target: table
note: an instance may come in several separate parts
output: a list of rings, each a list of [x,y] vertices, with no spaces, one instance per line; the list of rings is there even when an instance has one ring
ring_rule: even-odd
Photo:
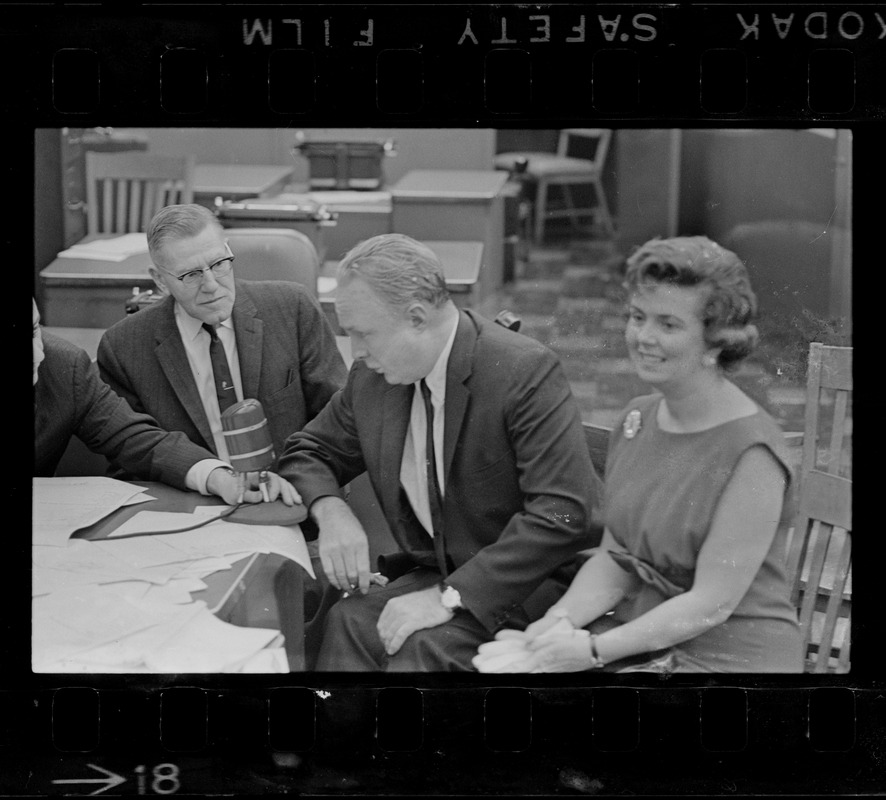
[[[291,177],[294,167],[277,165],[219,164],[196,164],[194,168],[194,202],[214,209],[217,196],[227,200],[241,199],[249,197],[267,197],[279,194],[284,190]]]
[[[44,292],[43,322],[48,325],[73,328],[107,328],[125,316],[125,303],[135,289],[142,291],[155,287],[148,271],[152,263],[149,254],[145,252],[130,256],[119,262],[91,259],[58,257],[39,273]],[[113,237],[117,234],[101,234],[84,237],[82,243]]]
[[[236,626],[269,629],[280,632],[266,646],[272,648],[282,647],[285,640],[291,670],[304,670],[304,631],[292,613],[285,614],[278,608],[277,597],[288,598],[293,591],[301,592],[303,571],[279,554],[253,553],[233,563],[231,567],[207,575],[203,579],[206,588],[191,593],[192,600],[204,602],[207,609],[222,621]],[[133,481],[132,485],[142,487],[155,499],[149,503],[122,506],[95,523],[74,533],[72,539],[98,540],[105,539],[124,522],[142,510],[192,513],[198,506],[225,506],[222,500],[192,492],[182,491],[158,482]],[[288,569],[278,577],[278,573],[285,564]]]
[[[473,303],[479,303],[502,286],[504,279],[504,199],[502,191],[509,177],[506,172],[493,170],[412,170],[405,175],[390,190],[392,201],[392,230],[422,240],[480,241],[484,246],[483,267],[474,290]]]
[[[235,563],[232,569],[215,573],[205,579],[208,588],[192,594],[193,598],[204,600],[209,610],[225,621],[242,625],[249,612],[242,604],[251,582],[259,572],[262,560],[272,558],[264,554],[253,554]],[[198,506],[224,506],[224,502],[218,497],[201,495],[195,492],[182,491],[158,482],[142,481],[132,481],[136,485],[143,486],[156,500],[148,504],[139,504],[121,507],[93,525],[75,532],[72,537],[90,540],[105,538],[127,520],[142,510],[183,512],[190,513]],[[284,560],[282,556],[274,556],[280,563]]]

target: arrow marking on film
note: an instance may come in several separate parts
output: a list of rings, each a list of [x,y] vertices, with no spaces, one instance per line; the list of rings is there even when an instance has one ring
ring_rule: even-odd
[[[125,782],[127,779],[99,766],[90,763],[86,766],[105,774],[108,777],[100,778],[68,779],[56,779],[51,782],[55,784],[94,784],[98,783],[107,784],[96,790],[90,793],[90,795],[96,795]]]

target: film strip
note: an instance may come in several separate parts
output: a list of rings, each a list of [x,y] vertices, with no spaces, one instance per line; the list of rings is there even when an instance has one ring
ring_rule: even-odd
[[[34,263],[32,219],[34,131],[43,128],[126,127],[300,129],[308,128],[551,129],[583,124],[620,129],[849,129],[854,136],[854,260],[872,254],[878,204],[863,203],[881,183],[886,95],[886,4],[792,4],[310,5],[197,5],[145,4],[121,12],[80,5],[3,5],[0,55],[8,80],[4,95],[8,224],[4,243],[18,265]],[[302,794],[764,794],[880,792],[885,781],[886,699],[876,656],[879,629],[873,595],[879,542],[862,541],[862,558],[854,560],[855,588],[862,598],[853,617],[853,668],[847,675],[762,676],[550,676],[430,675],[357,679],[346,674],[224,675],[35,675],[30,665],[29,544],[21,531],[11,531],[5,597],[8,614],[0,686],[0,795]],[[5,324],[9,339],[22,338],[27,303],[17,303]],[[11,479],[7,505],[27,503],[29,480]],[[857,476],[863,509],[874,495],[873,472]],[[24,299],[35,284],[31,274],[14,295]],[[856,417],[865,418],[864,399],[856,401]]]

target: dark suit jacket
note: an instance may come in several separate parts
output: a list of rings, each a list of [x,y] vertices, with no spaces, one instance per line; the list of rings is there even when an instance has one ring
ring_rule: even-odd
[[[181,489],[186,489],[184,480],[188,470],[198,461],[213,457],[212,453],[195,445],[183,433],[169,433],[158,428],[149,416],[135,412],[101,380],[97,369],[86,352],[72,344],[49,333],[43,332],[45,358],[38,371],[38,381],[35,387],[35,476],[52,477],[72,435],[76,435],[92,450],[118,462],[127,470],[142,479],[157,480]]]
[[[318,303],[297,283],[278,281],[253,282],[237,280],[233,317],[244,397],[258,399],[264,408],[276,455],[280,455],[286,438],[310,421],[345,382],[346,370],[332,331]],[[98,352],[98,364],[103,379],[136,410],[151,414],[162,428],[184,432],[192,441],[215,452],[213,439],[175,320],[173,297],[168,297],[116,323],[103,335]]]
[[[540,344],[467,311],[461,313],[447,371],[444,432],[444,541],[454,569],[446,580],[460,592],[464,605],[492,632],[514,619],[526,622],[521,604],[559,567],[592,542],[591,515],[597,499],[597,481],[583,437],[578,409],[556,355]],[[304,430],[290,437],[280,461],[280,472],[298,488],[308,506],[321,496],[342,494],[339,488],[366,469],[398,545],[419,564],[435,567],[432,542],[416,518],[400,485],[399,476],[414,387],[390,384],[359,361],[351,369],[347,385]]]

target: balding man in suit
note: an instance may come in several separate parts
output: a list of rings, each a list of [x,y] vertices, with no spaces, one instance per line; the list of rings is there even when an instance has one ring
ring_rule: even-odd
[[[335,303],[340,324],[350,336],[355,360],[346,386],[310,424],[290,438],[279,464],[281,475],[295,484],[318,525],[320,559],[331,583],[349,594],[329,611],[317,668],[324,671],[468,671],[478,646],[503,627],[524,627],[564,590],[577,551],[593,545],[592,509],[597,499],[597,481],[584,438],[578,409],[556,355],[539,343],[453,305],[438,258],[428,247],[404,235],[389,234],[368,239],[348,253],[339,266]],[[344,501],[339,487],[366,470],[399,549],[388,585],[371,585],[367,535]]]

